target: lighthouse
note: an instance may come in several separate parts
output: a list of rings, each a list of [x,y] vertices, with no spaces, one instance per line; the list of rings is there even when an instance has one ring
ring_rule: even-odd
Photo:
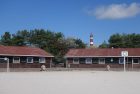
[[[91,32],[90,37],[90,47],[93,47],[93,34]]]

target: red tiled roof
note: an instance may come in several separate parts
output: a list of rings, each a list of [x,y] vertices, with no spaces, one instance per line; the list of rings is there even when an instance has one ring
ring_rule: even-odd
[[[114,56],[118,57],[121,56],[121,51],[128,51],[128,56],[139,56],[140,58],[140,48],[112,48],[114,49],[110,48],[89,48],[85,49],[70,49],[66,55],[64,56],[67,57],[95,57],[93,56],[97,57],[100,56],[98,57],[104,56],[105,57]]]
[[[22,47],[18,46],[0,46],[0,55],[3,56],[1,55],[8,56],[32,56],[47,57],[53,57],[51,54],[39,48],[32,47],[20,46]]]

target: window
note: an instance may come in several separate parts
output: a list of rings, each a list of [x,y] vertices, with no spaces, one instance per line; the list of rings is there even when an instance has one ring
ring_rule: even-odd
[[[124,64],[124,58],[119,58],[119,64]]]
[[[20,63],[26,63],[27,62],[27,58],[25,57],[20,57]]]
[[[92,61],[93,64],[98,64],[99,60],[98,58],[93,58]]]
[[[86,58],[86,64],[92,64],[92,58]]]
[[[139,59],[137,58],[133,58],[133,63],[135,64],[139,64]]]
[[[33,60],[34,63],[39,63],[40,59],[39,57],[34,57]]]
[[[84,58],[79,58],[79,63],[81,64],[85,64],[86,63],[86,59]]]
[[[33,57],[27,57],[27,63],[33,63]]]
[[[73,60],[73,64],[79,64],[79,58],[74,58]]]
[[[99,64],[105,64],[105,59],[103,58],[99,58]]]
[[[7,58],[0,58],[0,63],[7,63]]]
[[[13,57],[13,63],[20,63],[20,57]]]
[[[128,64],[132,64],[132,58],[127,58]]]
[[[45,63],[45,57],[40,57],[39,59],[39,63]]]

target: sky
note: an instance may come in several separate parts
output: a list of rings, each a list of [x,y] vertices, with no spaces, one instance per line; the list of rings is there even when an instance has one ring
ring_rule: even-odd
[[[100,45],[104,40],[107,41],[112,34],[120,33],[120,34],[124,33],[128,34],[135,33],[139,34],[140,32],[140,0],[0,0],[0,35],[2,35],[7,31],[11,33],[12,34],[16,33],[18,30],[22,30],[27,29],[27,30],[40,29],[46,29],[56,32],[61,32],[67,37],[71,37],[78,38],[82,39],[85,43],[89,44],[89,37],[91,33],[93,34],[94,38],[94,45]]]

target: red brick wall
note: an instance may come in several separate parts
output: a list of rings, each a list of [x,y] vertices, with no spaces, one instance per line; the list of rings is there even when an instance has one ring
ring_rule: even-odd
[[[42,64],[46,66],[48,69],[50,66],[50,64],[48,63],[43,63],[45,64],[41,63],[43,64],[37,63],[29,63],[31,64],[27,63],[25,63],[21,64],[23,63],[15,64],[11,63],[9,64],[10,68],[40,68]],[[7,67],[7,63],[1,63],[0,66],[0,68],[6,68]]]
[[[111,68],[123,68],[124,67],[123,64],[70,64],[70,68],[106,68],[107,65],[110,65]],[[140,68],[140,64],[135,64],[134,63],[133,68]],[[132,68],[132,64],[126,64],[126,68]]]

